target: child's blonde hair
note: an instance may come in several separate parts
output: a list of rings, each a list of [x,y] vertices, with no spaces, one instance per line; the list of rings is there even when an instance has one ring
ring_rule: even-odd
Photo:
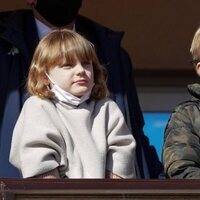
[[[190,51],[191,55],[192,53],[192,58],[194,62],[195,64],[195,62],[199,62],[200,60],[200,28],[198,28],[194,35],[191,46]]]
[[[31,63],[28,77],[27,88],[28,92],[32,95],[38,96],[42,98],[52,98],[55,94],[49,90],[49,81],[46,75],[50,69],[56,67],[54,66],[62,65],[66,63],[76,63],[77,59],[81,62],[88,61],[92,61],[94,74],[94,86],[91,95],[91,99],[95,100],[99,100],[105,98],[108,94],[108,90],[106,84],[105,76],[105,72],[103,67],[100,63],[95,52],[94,45],[79,34],[73,31],[65,29],[59,29],[51,32],[42,39],[39,43],[36,49]]]

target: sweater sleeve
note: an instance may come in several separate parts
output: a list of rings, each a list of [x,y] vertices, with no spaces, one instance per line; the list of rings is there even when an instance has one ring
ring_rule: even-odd
[[[136,143],[134,138],[127,126],[125,122],[124,118],[120,110],[114,102],[111,102],[110,109],[110,114],[108,118],[108,133],[107,140],[108,144],[107,159],[106,166],[107,170],[115,174],[120,177],[125,178],[134,178],[136,177],[135,168],[135,153]]]
[[[38,98],[29,98],[25,103],[22,110],[14,129],[11,147],[10,156],[10,162],[20,170],[24,178],[36,176],[46,173],[60,166],[63,156],[60,156],[63,154],[64,144],[63,140],[59,132],[54,123],[53,116],[55,119],[55,113],[49,103]]]
[[[200,139],[199,132],[200,128],[199,121],[199,108],[194,105],[187,105],[183,104],[178,106],[174,113],[172,114],[165,131],[165,138],[163,148],[163,162],[166,174],[170,178],[176,178],[174,179],[180,178],[193,179],[200,178],[200,157],[199,159],[200,151],[200,147],[199,143]]]

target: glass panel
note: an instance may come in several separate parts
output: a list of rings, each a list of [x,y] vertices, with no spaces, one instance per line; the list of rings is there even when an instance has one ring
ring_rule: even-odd
[[[161,161],[162,145],[163,145],[164,133],[165,127],[171,114],[170,112],[144,112],[143,114],[145,122],[144,131],[145,134],[149,139],[150,144],[154,146],[157,152],[159,158]]]

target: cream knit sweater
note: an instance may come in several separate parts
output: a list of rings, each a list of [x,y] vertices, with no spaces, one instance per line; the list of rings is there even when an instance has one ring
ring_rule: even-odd
[[[96,102],[92,101],[88,103],[83,103],[77,107],[73,107],[58,101],[44,100],[32,95],[25,103],[18,120],[14,129],[10,154],[10,162],[20,170],[24,178],[36,176],[51,171],[57,167],[61,177],[66,178],[105,178],[105,171],[107,170],[123,178],[135,178],[135,150],[136,144],[132,135],[128,129],[121,112],[113,100],[106,99]]]

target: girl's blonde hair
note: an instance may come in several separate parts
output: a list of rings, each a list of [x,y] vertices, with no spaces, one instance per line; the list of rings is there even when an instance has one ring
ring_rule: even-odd
[[[60,66],[66,63],[76,63],[77,59],[81,62],[88,61],[92,60],[94,75],[94,86],[91,93],[91,99],[95,100],[99,100],[105,98],[108,94],[108,90],[106,84],[105,76],[105,72],[103,67],[100,63],[95,52],[94,45],[79,34],[73,31],[65,29],[58,29],[60,30],[55,30],[46,35],[39,43],[35,51],[30,67],[28,76],[27,87],[28,92],[32,95],[40,96],[38,97],[43,98],[52,98],[55,94],[49,90],[49,81],[46,75],[50,69],[56,66]]]

